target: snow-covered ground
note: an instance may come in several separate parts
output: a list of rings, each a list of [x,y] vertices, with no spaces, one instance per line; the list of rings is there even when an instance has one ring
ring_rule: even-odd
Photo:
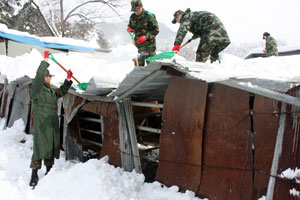
[[[29,168],[32,152],[33,136],[23,133],[24,125],[23,120],[17,120],[13,127],[5,130],[0,130],[0,199],[5,200],[36,200],[92,200],[194,200],[198,199],[193,192],[189,191],[180,194],[178,186],[166,187],[157,182],[151,183],[144,183],[144,175],[133,172],[125,172],[122,168],[117,168],[107,163],[109,157],[105,157],[100,160],[92,159],[84,163],[80,163],[72,161],[65,161],[65,157],[63,152],[61,152],[61,159],[55,160],[55,164],[47,176],[44,175],[46,168],[42,168],[38,173],[40,180],[37,187],[33,190],[28,186],[31,174],[31,169]],[[2,128],[5,120],[0,120],[0,125]]]

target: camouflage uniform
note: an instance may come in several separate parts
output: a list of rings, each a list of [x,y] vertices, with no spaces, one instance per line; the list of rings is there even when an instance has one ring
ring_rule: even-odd
[[[159,27],[155,15],[143,9],[142,13],[141,15],[137,15],[133,12],[130,18],[128,26],[130,26],[133,30],[135,35],[134,39],[135,43],[135,45],[138,49],[139,57],[138,55],[139,66],[144,66],[145,64],[145,59],[147,58],[155,55],[156,47],[156,41],[155,37],[159,32]],[[136,42],[138,38],[143,35],[146,37],[146,41],[140,44]],[[140,4],[141,6],[141,1],[137,0]],[[132,3],[136,1],[134,0],[133,0]]]
[[[201,62],[206,62],[210,56],[211,63],[219,59],[219,53],[223,50],[230,44],[230,40],[224,26],[217,16],[211,13],[204,11],[199,11],[193,12],[189,9],[187,9],[182,16],[180,26],[178,31],[176,37],[174,44],[181,44],[184,38],[188,31],[201,38],[201,40],[196,53],[196,61]],[[178,10],[174,15],[175,18],[179,14]]]
[[[275,39],[269,35],[269,36],[266,37],[266,42],[265,46],[266,54],[268,57],[271,56],[278,56],[277,44]]]

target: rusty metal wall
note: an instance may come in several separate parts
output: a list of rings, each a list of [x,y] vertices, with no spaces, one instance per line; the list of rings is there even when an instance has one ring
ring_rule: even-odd
[[[167,185],[177,185],[182,189],[187,190],[197,191],[201,179],[202,145],[202,140],[203,126],[206,103],[206,96],[208,84],[198,80],[192,80],[184,78],[172,77],[165,95],[163,112],[162,117],[163,122],[160,139],[160,143],[159,164],[156,176],[157,180]]]
[[[108,155],[109,157],[109,163],[115,166],[122,166],[121,161],[120,145],[119,134],[119,125],[118,112],[117,108],[116,103],[112,102],[107,102],[93,101],[83,106],[82,109],[96,114],[104,116],[104,138],[102,142],[101,157]]]
[[[201,183],[198,192],[198,197],[207,197],[210,199],[221,199],[219,200],[229,199],[233,200],[238,199],[246,200],[251,198],[252,189],[253,185],[252,166],[251,131],[249,108],[249,93],[223,85],[213,83],[209,85],[205,120],[205,124],[203,146],[203,164]]]
[[[282,171],[284,171],[289,168],[293,169],[298,168],[299,170],[300,164],[300,108],[295,106],[286,105],[286,113],[280,113],[286,115],[282,148],[281,157],[280,155],[279,161],[277,175],[280,175]],[[299,199],[299,197],[295,197],[289,194],[290,190],[294,188],[298,191],[300,191],[300,186],[292,181],[282,180],[276,179],[273,200],[288,200]],[[300,98],[300,88],[299,86],[290,90],[287,94]]]
[[[279,118],[280,107],[281,103],[275,100],[256,95],[258,96],[255,96],[253,112],[253,125],[255,134],[254,135],[254,170],[254,182],[253,193],[252,195],[253,199],[257,199],[265,195],[266,196],[271,166],[273,158],[275,145],[276,141]]]

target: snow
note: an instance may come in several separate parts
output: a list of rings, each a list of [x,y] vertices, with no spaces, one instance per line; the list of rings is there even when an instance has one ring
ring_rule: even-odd
[[[53,54],[54,58],[66,69],[71,69],[77,79],[81,82],[88,82],[92,77],[96,77],[99,80],[105,80],[106,82],[110,82],[113,87],[117,87],[118,83],[123,80],[127,73],[133,70],[132,59],[136,54],[136,49],[132,47],[132,44],[127,46],[120,47],[117,49],[113,49],[107,59],[99,58],[91,54],[77,53],[73,53],[68,55],[61,53]],[[27,76],[31,78],[35,78],[36,71],[40,63],[44,56],[35,49],[34,48],[31,52],[15,58],[8,57],[0,55],[0,73],[7,76],[9,82],[13,81],[20,77]],[[49,60],[50,65],[49,70],[51,74],[55,75],[52,79],[52,84],[58,86],[62,83],[66,77],[66,72],[51,60]],[[75,80],[73,84],[77,84]]]
[[[215,64],[190,62],[177,55],[170,59],[161,60],[164,62],[175,62],[188,69],[190,75],[196,78],[210,82],[220,81],[232,78],[259,78],[287,82],[300,83],[300,77],[299,71],[300,63],[300,55],[279,57],[259,58],[245,60],[241,58],[228,54],[222,54],[221,64],[217,63]],[[125,77],[129,73],[134,69],[132,58],[137,54],[136,48],[129,44],[124,46],[120,46],[112,50],[107,59],[104,59],[92,54],[74,53],[67,55],[63,53],[52,54],[56,60],[67,69],[71,69],[77,79],[81,82],[88,82],[93,76],[98,80],[102,80],[109,83],[111,87],[116,87]],[[13,81],[23,76],[34,78],[37,69],[44,56],[36,50],[34,48],[31,52],[15,58],[0,56],[0,70],[1,74],[6,75],[9,82]],[[50,60],[50,73],[55,75],[52,79],[52,84],[58,86],[64,81],[66,74],[57,64]]]
[[[300,183],[300,169],[296,168],[296,169],[287,168],[289,169],[286,169],[286,170],[282,172],[280,176],[283,178],[292,179],[296,179],[297,183]]]
[[[300,197],[300,192],[298,191],[294,188],[290,190],[290,193],[291,195]]]
[[[180,194],[178,186],[167,187],[158,182],[150,183],[144,183],[145,178],[144,175],[134,172],[126,172],[121,168],[112,166],[107,163],[109,158],[105,157],[99,160],[92,159],[84,163],[72,161],[65,161],[64,151],[60,153],[62,158],[55,160],[55,164],[46,177],[44,174],[46,168],[42,168],[38,173],[40,179],[37,187],[33,190],[28,186],[31,174],[29,166],[31,158],[32,152],[33,137],[23,132],[24,124],[22,120],[17,120],[12,128],[0,131],[0,195],[1,199],[10,200],[32,200],[37,199],[52,200],[80,200],[84,199],[95,200],[185,200],[198,200],[194,193],[190,191]],[[2,118],[0,125],[2,128],[5,122]]]

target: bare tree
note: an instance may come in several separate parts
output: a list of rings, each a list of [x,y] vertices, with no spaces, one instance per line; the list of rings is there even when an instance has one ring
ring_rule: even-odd
[[[127,1],[123,0],[79,0],[75,1],[59,0],[50,0],[46,1],[42,0],[28,0],[40,11],[44,21],[52,35],[53,36],[60,36],[65,37],[67,33],[71,31],[72,26],[69,24],[74,24],[77,22],[93,24],[94,25],[98,23],[103,19],[114,15],[122,18],[118,11]],[[66,2],[69,4],[66,6]]]

